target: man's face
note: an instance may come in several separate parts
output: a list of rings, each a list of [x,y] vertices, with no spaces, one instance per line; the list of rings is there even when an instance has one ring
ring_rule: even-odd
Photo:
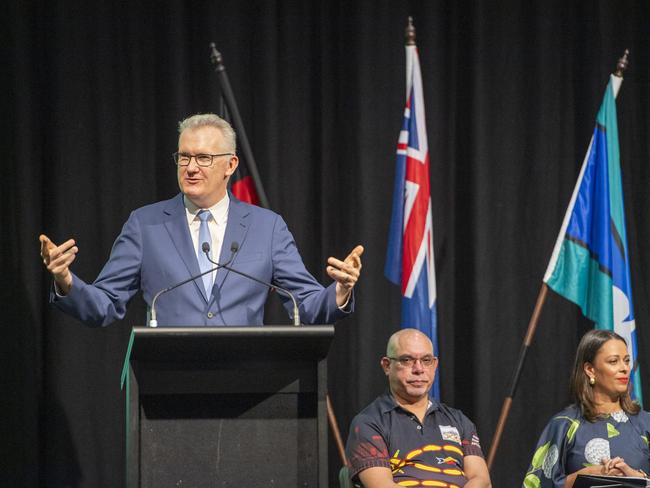
[[[177,176],[180,189],[194,204],[201,208],[207,208],[215,204],[225,196],[228,178],[234,173],[239,161],[236,156],[226,155],[212,158],[212,166],[204,167],[198,165],[195,158],[191,158],[189,166],[178,166]],[[232,152],[232,148],[227,147],[220,129],[208,126],[184,130],[179,136],[178,152],[190,155],[207,154],[219,154]]]
[[[406,334],[401,336],[392,357],[397,358],[392,360],[387,357],[382,358],[381,363],[385,373],[388,377],[391,391],[396,398],[406,403],[414,403],[427,397],[433,383],[437,366],[437,360],[434,356],[431,342],[425,336],[418,334]],[[405,366],[399,359],[408,361],[409,358],[416,359],[411,366]],[[425,366],[423,362],[431,362],[430,366]]]

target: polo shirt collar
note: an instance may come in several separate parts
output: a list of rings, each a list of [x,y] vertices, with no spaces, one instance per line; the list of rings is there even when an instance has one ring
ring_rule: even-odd
[[[389,411],[397,409],[404,410],[396,401],[388,388],[379,398],[379,404],[382,414],[388,413]],[[431,413],[440,409],[440,404],[434,399],[430,397],[429,402],[426,414],[427,416]]]

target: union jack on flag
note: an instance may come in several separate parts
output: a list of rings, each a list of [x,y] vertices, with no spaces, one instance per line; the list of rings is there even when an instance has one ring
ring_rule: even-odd
[[[390,281],[402,287],[401,327],[417,328],[431,338],[434,346],[434,353],[438,353],[437,339],[436,290],[431,201],[429,175],[429,159],[421,73],[418,53],[416,45],[406,45],[406,103],[402,128],[399,135],[391,221],[386,263],[384,273]],[[433,397],[439,398],[438,371],[432,390]]]

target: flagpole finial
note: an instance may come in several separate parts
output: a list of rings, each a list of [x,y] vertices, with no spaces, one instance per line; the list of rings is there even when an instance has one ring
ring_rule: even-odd
[[[627,69],[629,62],[628,57],[629,59],[629,49],[625,49],[623,56],[620,58],[618,60],[614,74],[616,76],[620,78],[624,77],[623,76],[623,72]]]
[[[416,35],[415,28],[413,24],[413,20],[412,16],[408,16],[408,22],[407,26],[405,30],[405,43],[407,46],[412,45],[416,45]]]
[[[220,71],[226,71],[223,63],[223,59],[221,53],[217,50],[214,42],[210,42],[210,59],[215,68],[215,71],[219,72]]]

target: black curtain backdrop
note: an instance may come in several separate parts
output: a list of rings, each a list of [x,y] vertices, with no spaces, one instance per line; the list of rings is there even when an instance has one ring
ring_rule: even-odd
[[[355,316],[338,324],[330,356],[330,394],[344,434],[353,415],[382,391],[386,383],[378,365],[388,336],[399,327],[399,290],[383,277],[396,147],[405,97],[403,32],[408,14],[414,17],[422,65],[429,139],[437,275],[442,400],[461,409],[477,423],[486,454],[532,308],[584,156],[609,74],[626,47],[631,51],[630,66],[617,101],[626,213],[645,398],[650,403],[649,317],[650,241],[650,202],[647,189],[650,154],[650,1],[360,1],[302,2],[217,0],[209,2],[9,1],[4,8],[4,98],[1,208],[3,424],[0,485],[28,487],[120,487],[124,478],[124,409],[119,377],[131,325],[144,323],[144,307],[138,296],[124,321],[103,329],[89,329],[47,305],[48,278],[38,258],[38,234],[44,232],[59,242],[74,236],[81,248],[73,270],[92,281],[104,262],[130,210],[178,192],[170,154],[176,149],[176,123],[189,114],[218,110],[218,82],[209,62],[209,41],[222,52],[272,207],[287,220],[309,269],[324,283],[327,256],[344,256],[357,242],[366,245]],[[567,378],[578,339],[590,326],[574,305],[550,293],[524,373],[493,473],[494,487],[516,487],[522,480],[539,432],[550,416],[568,403]],[[288,323],[273,305],[266,322]],[[331,474],[341,466],[334,449],[330,449]]]

